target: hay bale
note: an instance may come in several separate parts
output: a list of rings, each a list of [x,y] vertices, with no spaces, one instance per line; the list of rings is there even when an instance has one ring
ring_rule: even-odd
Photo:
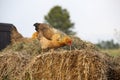
[[[37,56],[30,65],[30,67],[26,70],[24,74],[24,78],[23,79],[25,80],[25,78],[28,79],[28,78],[32,80],[107,80],[108,73],[108,66],[105,60],[100,57],[97,53],[86,51],[81,50],[77,50],[75,51],[59,52],[48,53],[41,55]],[[25,77],[26,75],[27,77],[27,78]]]
[[[17,42],[13,44],[9,45],[3,50],[2,51],[2,52],[7,53],[7,51],[12,51],[12,53],[17,52],[21,53],[20,54],[24,51],[28,54],[30,54],[32,56],[36,55],[41,53],[42,49],[41,48],[41,44],[40,46],[39,40],[32,40],[29,42],[25,40],[23,41]]]
[[[110,80],[114,80],[112,79],[116,80],[120,80],[120,56],[116,57],[114,57],[113,60],[113,62],[111,66],[110,65],[110,70],[109,75],[111,78]],[[112,76],[113,77],[111,77],[111,76]]]
[[[28,54],[28,52],[23,50],[21,51],[11,51],[13,50],[4,51],[1,53],[0,54],[0,80],[118,80],[120,79],[120,75],[119,70],[120,72],[120,67],[117,67],[118,64],[113,61],[114,62],[109,62],[112,61],[112,58],[106,54],[103,54],[97,51],[82,49],[84,50],[61,51],[47,52],[42,52],[45,54],[40,54],[34,55]],[[117,65],[114,65],[115,64]]]
[[[28,64],[30,59],[28,58],[31,58],[27,55],[23,55],[21,51],[21,53],[15,52],[14,53],[11,51],[8,52],[0,55],[0,80],[20,80],[20,77],[19,77],[24,70],[27,64],[27,62]],[[25,53],[24,51],[23,53]]]
[[[15,26],[13,26],[11,30],[11,36],[10,34],[11,39],[11,43],[16,43],[14,42],[21,41],[23,38],[24,37],[20,34]]]

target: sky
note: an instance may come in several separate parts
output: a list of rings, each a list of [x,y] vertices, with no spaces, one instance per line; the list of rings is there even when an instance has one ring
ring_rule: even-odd
[[[114,35],[115,31],[115,29],[120,30],[120,0],[0,0],[0,23],[10,23],[16,26],[16,27],[21,34],[25,37],[31,37],[31,36],[35,30],[33,24],[37,22],[43,23],[44,21],[44,16],[48,13],[50,9],[57,5],[61,6],[63,9],[67,9],[70,15],[70,20],[75,24],[74,27],[73,31],[77,31],[77,35],[75,35],[79,37],[83,40],[88,41],[95,43],[96,43],[102,40],[108,40],[115,39]]]

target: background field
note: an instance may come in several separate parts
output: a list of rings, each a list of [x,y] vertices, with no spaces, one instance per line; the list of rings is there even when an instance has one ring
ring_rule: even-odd
[[[110,55],[115,57],[120,56],[120,49],[108,49],[104,50],[101,50],[101,51],[109,54]]]

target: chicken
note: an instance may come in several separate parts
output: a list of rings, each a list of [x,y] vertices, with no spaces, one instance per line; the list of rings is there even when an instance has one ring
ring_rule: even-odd
[[[32,39],[37,39],[38,37],[38,32],[34,32],[31,38]]]
[[[47,24],[43,23],[36,23],[34,24],[35,28],[36,31],[38,31],[34,33],[37,34],[38,39],[40,40],[41,46],[43,49],[44,49],[51,48],[49,49],[53,48],[57,48],[68,45],[70,46],[72,44],[72,40],[69,36],[62,32],[54,28]]]

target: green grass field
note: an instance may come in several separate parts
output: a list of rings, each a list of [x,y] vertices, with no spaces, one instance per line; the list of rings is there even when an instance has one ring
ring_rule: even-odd
[[[120,49],[105,49],[107,50],[102,50],[102,52],[105,52],[112,56],[117,57],[115,56],[120,56]]]

